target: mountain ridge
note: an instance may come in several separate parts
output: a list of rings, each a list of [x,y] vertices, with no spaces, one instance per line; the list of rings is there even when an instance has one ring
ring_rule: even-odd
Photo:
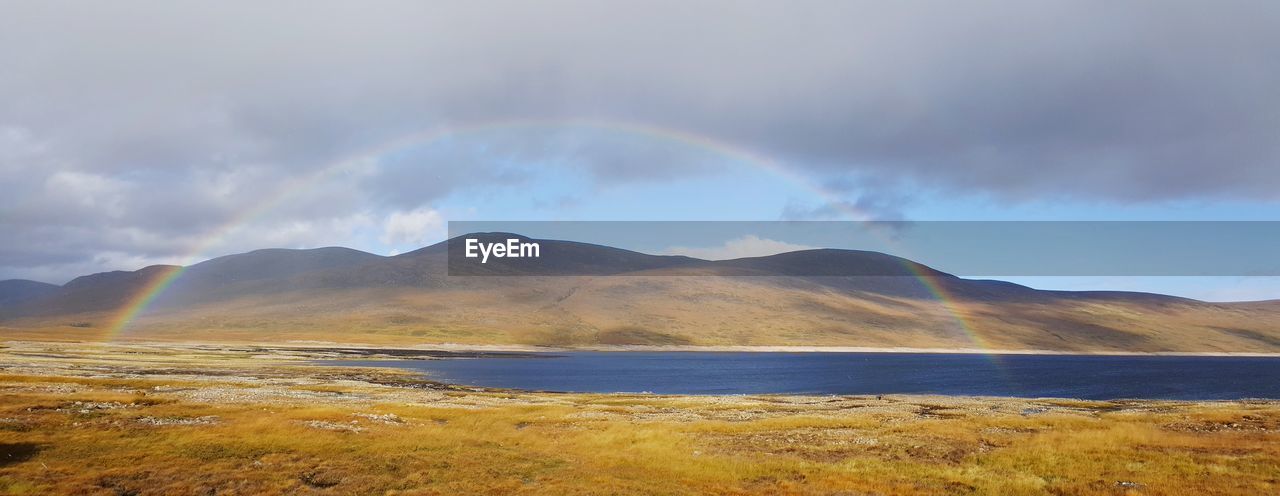
[[[654,255],[587,243],[541,239],[543,254],[556,253],[544,268],[504,273],[502,263],[492,265],[496,275],[477,277],[448,276],[451,245],[448,240],[389,258],[343,247],[259,250],[215,258],[186,267],[156,266],[82,276],[61,287],[38,286],[35,296],[0,305],[0,325],[10,334],[27,330],[63,335],[105,330],[112,316],[144,289],[154,287],[176,270],[182,270],[129,327],[142,337],[261,340],[322,338],[340,341],[440,342],[572,346],[630,344],[969,347],[978,342],[1009,349],[1172,351],[1280,351],[1280,305],[1261,303],[1211,303],[1160,294],[1106,291],[1046,291],[997,280],[964,279],[894,255],[856,250],[820,249],[716,261],[679,256]],[[868,276],[811,276],[831,267]],[[550,276],[546,270],[567,268],[578,275]],[[504,232],[466,235],[497,239],[511,235]]]
[[[227,283],[291,276],[310,271],[317,271],[382,261],[446,255],[452,241],[467,237],[485,239],[491,238],[531,240],[561,248],[568,246],[607,250],[650,259],[666,259],[674,262],[669,265],[634,267],[610,270],[605,276],[639,272],[649,275],[667,275],[653,270],[690,269],[689,275],[706,275],[706,269],[731,269],[714,275],[780,276],[796,275],[797,259],[811,259],[829,256],[824,262],[831,262],[830,256],[846,258],[878,259],[879,265],[898,265],[918,268],[886,276],[890,270],[875,271],[865,277],[926,276],[953,278],[974,283],[987,284],[1061,295],[1090,296],[1125,296],[1167,298],[1198,302],[1202,300],[1158,293],[1111,290],[1041,290],[1002,280],[961,278],[935,269],[919,262],[876,251],[830,248],[820,248],[797,250],[770,255],[718,260],[701,259],[682,255],[654,255],[636,251],[583,242],[531,238],[514,233],[494,232],[465,234],[398,255],[384,256],[347,247],[335,246],[311,248],[265,248],[216,257],[187,266],[157,264],[134,270],[113,270],[79,276],[62,285],[19,279],[0,280],[0,284],[13,283],[33,283],[42,287],[70,289],[113,282],[145,275],[150,272],[175,268],[183,269],[183,280],[206,274]],[[807,268],[799,273],[820,272]]]

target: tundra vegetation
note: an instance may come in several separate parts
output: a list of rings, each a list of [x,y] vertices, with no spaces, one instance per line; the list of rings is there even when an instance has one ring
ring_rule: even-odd
[[[921,396],[683,396],[544,393],[481,389],[441,384],[396,370],[319,367],[305,362],[355,355],[376,360],[389,350],[182,344],[115,344],[8,342],[0,350],[0,494],[689,494],[1275,494],[1280,491],[1280,402],[1095,401]]]

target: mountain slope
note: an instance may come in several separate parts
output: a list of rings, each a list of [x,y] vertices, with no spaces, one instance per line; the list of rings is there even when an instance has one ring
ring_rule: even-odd
[[[31,302],[4,309],[0,315],[26,315],[77,314],[85,312],[118,309],[144,290],[154,281],[180,269],[180,267],[167,265],[153,265],[134,271],[114,271],[82,276],[72,280],[48,296]]]
[[[128,330],[134,337],[244,341],[323,340],[355,342],[511,344],[589,346],[624,344],[707,345],[872,346],[1120,351],[1227,351],[1280,352],[1280,303],[1214,304],[1167,296],[1136,293],[1041,291],[1005,282],[961,279],[915,262],[879,253],[848,250],[811,250],[727,261],[657,256],[583,243],[539,240],[545,259],[535,266],[518,266],[499,259],[484,265],[490,276],[450,277],[448,242],[389,258],[341,248],[306,250],[263,250],[210,260],[187,268]],[[0,308],[0,322],[8,334],[84,336],[103,331],[118,306],[175,268],[159,266],[132,272],[114,272],[82,277],[43,297]],[[506,232],[480,235],[504,240]],[[821,276],[831,272],[866,276]],[[66,328],[72,322],[93,328]],[[585,275],[546,276],[566,272]]]
[[[11,306],[43,297],[58,292],[59,286],[41,282],[19,279],[0,281],[0,307]]]
[[[381,256],[343,247],[327,247],[312,249],[266,249],[212,259],[188,267],[153,304],[160,308],[182,305],[188,305],[251,294],[265,295],[309,288],[297,281],[306,275],[331,270],[351,269],[384,260]]]

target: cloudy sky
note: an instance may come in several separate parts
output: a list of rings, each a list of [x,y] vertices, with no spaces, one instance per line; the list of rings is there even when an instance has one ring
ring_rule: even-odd
[[[1280,219],[1280,2],[1092,2],[736,2],[685,2],[268,2],[3,2],[0,10],[0,278],[22,277],[58,283],[89,272],[193,261],[263,247],[349,246],[385,255],[443,239],[445,221],[518,219],[745,220],[877,218],[923,220]],[[1272,281],[1221,281],[1215,285],[1092,280],[1122,289],[1162,289],[1209,298],[1280,296]]]

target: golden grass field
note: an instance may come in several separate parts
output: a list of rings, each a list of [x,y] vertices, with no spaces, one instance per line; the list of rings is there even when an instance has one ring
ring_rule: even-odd
[[[915,396],[742,396],[718,397],[533,393],[446,386],[392,370],[316,367],[299,362],[333,356],[324,350],[179,344],[115,344],[7,342],[0,351],[0,494],[425,494],[1275,494],[1280,491],[1280,402],[1093,401]]]
[[[833,289],[789,278],[629,277],[608,278],[516,278],[511,287],[491,286],[444,289],[396,288],[280,292],[248,295],[196,305],[152,308],[129,322],[124,335],[118,335],[119,310],[0,319],[0,338],[27,339],[185,341],[281,343],[291,341],[355,342],[399,346],[431,344],[550,346],[579,348],[609,346],[792,346],[1023,350],[1086,352],[1141,352],[1280,353],[1280,305],[1276,302],[1209,304],[1190,301],[1158,304],[1116,300],[951,301],[872,295]]]

